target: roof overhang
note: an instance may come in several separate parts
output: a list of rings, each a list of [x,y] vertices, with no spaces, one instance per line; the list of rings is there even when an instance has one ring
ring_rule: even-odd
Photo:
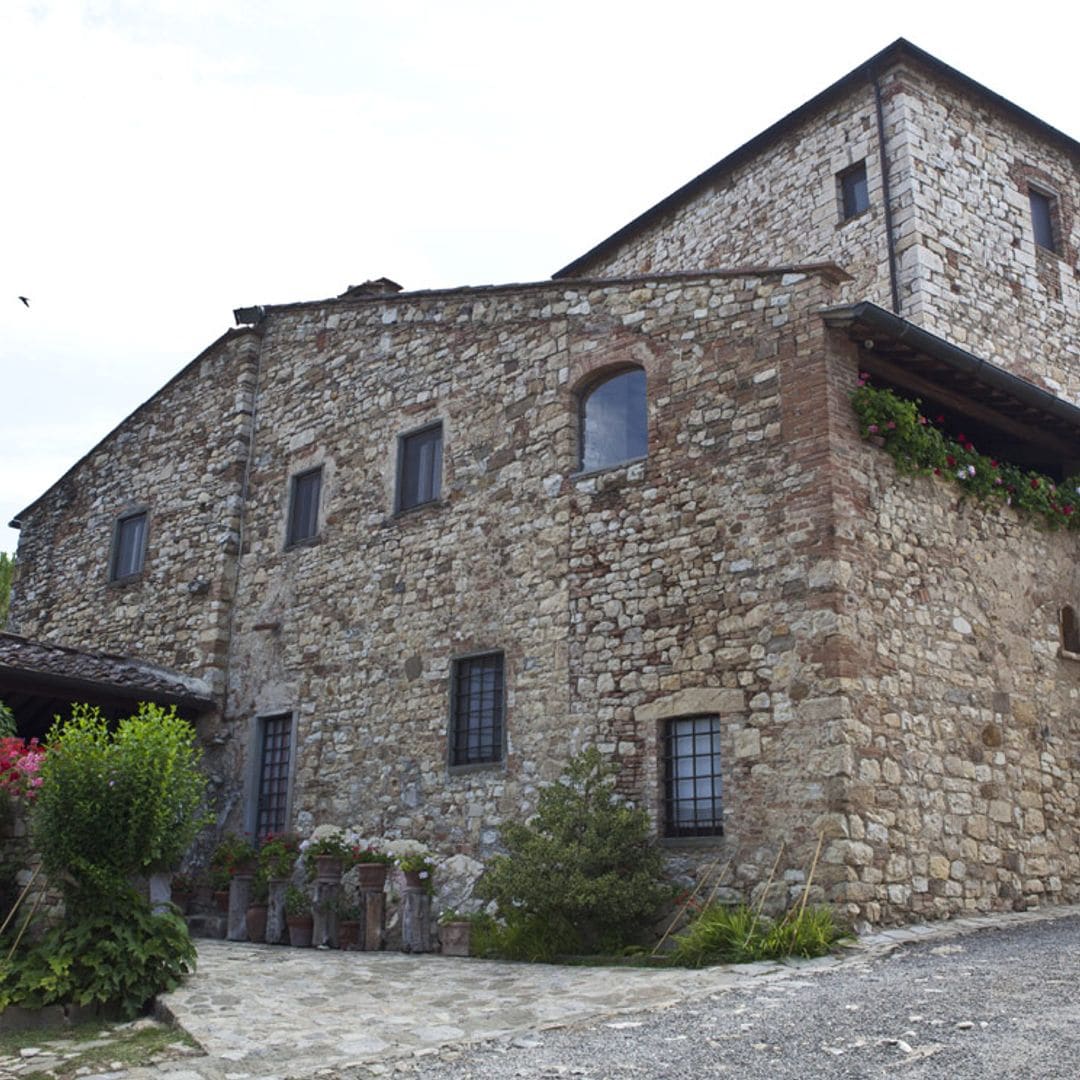
[[[144,701],[177,708],[188,719],[213,711],[217,706],[209,686],[204,681],[137,660],[29,639],[0,631],[0,699],[14,711],[21,735],[43,735],[57,713],[67,713],[73,702],[84,702],[98,706],[109,715],[123,715]]]
[[[979,357],[871,303],[865,302],[822,312],[826,325],[843,331],[861,346],[860,363],[867,372],[917,395],[962,411],[1015,437],[1037,445],[1067,461],[1080,458],[1080,408],[1050,392]]]

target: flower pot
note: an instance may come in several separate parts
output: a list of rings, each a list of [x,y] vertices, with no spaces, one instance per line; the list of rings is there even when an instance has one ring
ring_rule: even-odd
[[[250,858],[236,864],[234,872],[234,877],[254,877],[257,871],[257,860],[254,858]]]
[[[356,868],[357,872],[358,886],[361,890],[370,891],[380,891],[384,889],[389,867],[383,863],[359,863]]]
[[[316,880],[326,882],[339,882],[342,875],[342,860],[336,856],[316,856]]]
[[[313,919],[310,915],[305,917],[289,917],[287,921],[289,944],[294,947],[312,947]]]
[[[187,914],[192,902],[193,897],[191,893],[173,890],[171,894],[171,900],[178,910],[181,915]]]
[[[415,888],[426,889],[427,885],[427,878],[424,877],[422,871],[402,871],[405,881],[406,888]]]
[[[452,956],[470,956],[471,923],[467,921],[456,921],[440,925],[439,932],[442,954]]]
[[[266,905],[251,905],[245,912],[245,922],[247,937],[250,942],[261,942],[265,940],[266,933],[268,909]]]
[[[359,943],[361,925],[359,921],[351,920],[343,920],[338,923],[337,930],[337,938],[338,948],[344,950],[356,947]]]
[[[213,894],[215,902],[219,911],[223,914],[227,914],[229,909],[229,890],[215,890]]]

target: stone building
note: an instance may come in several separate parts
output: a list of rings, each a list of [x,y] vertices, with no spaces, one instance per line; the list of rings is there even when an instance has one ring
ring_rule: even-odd
[[[849,400],[860,373],[922,400],[947,430],[1059,481],[1080,465],[1077,249],[1080,145],[907,42],[898,41],[543,283],[409,292],[382,278],[328,300],[238,310],[237,322],[23,512],[6,674],[18,669],[17,647],[105,651],[173,672],[207,746],[224,820],[253,831],[344,822],[482,858],[497,848],[500,823],[525,816],[571,754],[595,743],[620,769],[622,789],[648,809],[677,869],[730,861],[732,885],[749,892],[771,871],[796,892],[823,836],[815,883],[828,898],[871,922],[1080,898],[1080,756],[1077,532],[1045,530],[1014,512],[965,500],[948,478],[906,475],[860,435]]]

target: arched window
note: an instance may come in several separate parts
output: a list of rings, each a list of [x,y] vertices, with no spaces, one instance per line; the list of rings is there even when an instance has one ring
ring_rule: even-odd
[[[604,468],[647,456],[647,407],[645,371],[639,367],[618,371],[593,387],[583,399],[581,414],[581,469],[586,472]]]
[[[1080,654],[1080,627],[1078,623],[1076,611],[1072,606],[1066,605],[1061,608],[1060,615],[1061,643],[1063,650],[1073,654]]]

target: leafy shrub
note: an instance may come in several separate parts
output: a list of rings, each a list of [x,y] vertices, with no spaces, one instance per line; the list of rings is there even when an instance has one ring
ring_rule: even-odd
[[[569,763],[564,778],[541,791],[536,816],[529,824],[511,823],[504,826],[500,835],[508,854],[495,857],[477,887],[478,896],[497,902],[499,915],[506,923],[501,939],[503,949],[537,953],[613,951],[639,935],[642,925],[650,921],[668,892],[660,881],[663,863],[646,813],[629,805],[616,794],[613,769],[605,765],[598,751],[593,747]]]
[[[2,701],[0,701],[0,737],[8,737],[15,736],[17,730],[15,718],[11,709]]]
[[[206,782],[199,769],[194,730],[171,709],[141,703],[135,716],[121,720],[114,734],[96,707],[74,705],[71,720],[55,724],[48,737],[50,749],[41,766],[42,785],[33,812],[34,833],[48,873],[63,884],[68,911],[74,912],[84,903],[95,904],[97,895],[125,896],[130,876],[176,866],[203,823],[199,813]]]
[[[184,974],[194,970],[196,954],[183,919],[173,912],[154,913],[148,901],[130,890],[126,895],[113,897],[111,903],[100,903],[92,910],[84,909],[47,934],[27,951],[0,963],[0,1012],[11,1003],[33,1008],[57,1003],[114,1004],[129,1018],[137,1014],[156,993],[175,988]]]
[[[733,907],[710,905],[676,939],[671,961],[678,966],[699,967],[713,963],[744,963],[790,956],[813,957],[824,955],[844,936],[828,908],[794,908],[781,920],[775,921],[744,905]]]

